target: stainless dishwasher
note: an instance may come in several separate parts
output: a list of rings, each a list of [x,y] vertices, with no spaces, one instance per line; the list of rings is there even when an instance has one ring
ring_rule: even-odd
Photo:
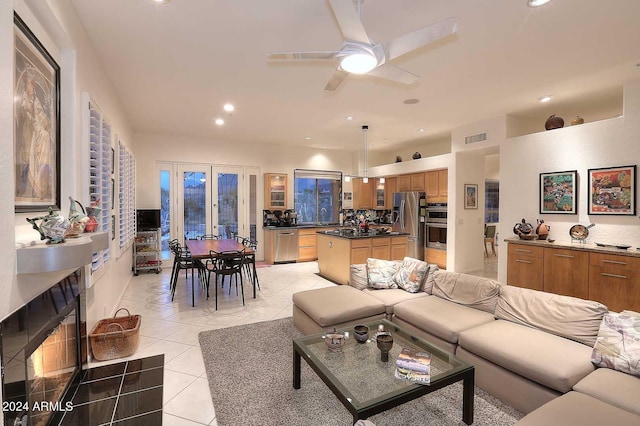
[[[274,263],[279,263],[296,262],[298,254],[298,229],[282,229],[280,230],[276,230],[275,241],[275,256]]]

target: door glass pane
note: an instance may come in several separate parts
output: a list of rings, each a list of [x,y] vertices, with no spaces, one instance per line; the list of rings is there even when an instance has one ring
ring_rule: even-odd
[[[226,238],[232,238],[238,234],[238,174],[218,173],[218,212],[219,234]]]
[[[161,225],[161,245],[162,259],[170,259],[170,252],[168,244],[171,236],[170,233],[171,226],[170,203],[171,196],[170,191],[170,186],[171,172],[168,170],[160,170],[160,187]]]
[[[185,239],[193,239],[197,236],[206,234],[206,174],[203,172],[183,172],[184,195],[183,226]]]
[[[257,175],[249,175],[249,236],[252,241],[257,241]]]

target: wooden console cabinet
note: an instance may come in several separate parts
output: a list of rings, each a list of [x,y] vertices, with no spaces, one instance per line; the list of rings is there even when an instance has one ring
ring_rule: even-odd
[[[527,288],[601,302],[612,311],[618,312],[626,309],[636,311],[640,310],[640,252],[633,252],[587,245],[577,245],[536,241],[507,240],[508,246],[507,284]]]

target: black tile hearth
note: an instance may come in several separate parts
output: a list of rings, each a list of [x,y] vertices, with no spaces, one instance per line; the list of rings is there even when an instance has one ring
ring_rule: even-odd
[[[164,355],[155,356],[92,368],[84,371],[81,375],[80,381],[72,386],[66,394],[62,405],[67,411],[60,411],[52,423],[61,426],[133,426],[162,425]]]

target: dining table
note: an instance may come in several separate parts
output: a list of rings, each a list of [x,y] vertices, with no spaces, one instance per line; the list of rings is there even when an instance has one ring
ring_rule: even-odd
[[[246,246],[234,239],[207,239],[205,240],[186,240],[185,243],[193,259],[202,261],[215,258],[215,253],[218,253],[232,251],[243,251],[244,249],[245,254],[253,254],[254,250],[250,247]],[[253,294],[253,298],[256,299],[256,280],[252,278]],[[253,266],[255,272],[255,263]]]

